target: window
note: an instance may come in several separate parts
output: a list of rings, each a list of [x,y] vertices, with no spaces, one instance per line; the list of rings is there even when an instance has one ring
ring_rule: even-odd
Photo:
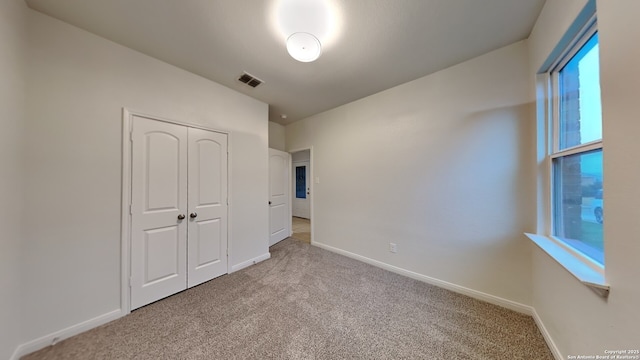
[[[603,225],[604,217],[603,196],[603,157],[601,101],[600,96],[598,35],[594,22],[565,52],[557,63],[550,71],[552,107],[548,158],[551,165],[551,227],[552,235],[583,255],[604,266]]]
[[[297,166],[295,167],[296,171],[296,182],[295,186],[296,192],[296,198],[305,199],[306,197],[306,166]]]

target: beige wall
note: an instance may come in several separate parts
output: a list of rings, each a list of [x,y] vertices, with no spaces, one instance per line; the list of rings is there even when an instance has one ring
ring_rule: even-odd
[[[22,223],[22,195],[23,151],[21,142],[24,128],[25,77],[26,21],[27,8],[23,0],[0,1],[0,158],[0,228],[2,232],[0,238],[0,359],[8,359],[20,341],[21,272],[20,268]]]
[[[303,151],[299,151],[292,153],[292,162],[309,161],[310,161],[310,150],[301,150]]]
[[[601,81],[603,120],[604,170],[604,190],[606,206],[606,221],[604,225],[606,278],[611,287],[610,297],[605,300],[580,283],[546,254],[536,248],[533,254],[533,305],[561,358],[565,359],[570,355],[605,355],[604,350],[638,349],[640,336],[640,287],[637,282],[640,277],[640,243],[635,240],[635,234],[640,233],[640,210],[637,205],[640,201],[640,170],[637,159],[638,138],[640,123],[637,119],[640,82],[640,49],[636,44],[640,34],[638,18],[640,3],[635,1],[615,0],[597,1],[598,28],[600,37]],[[548,0],[530,37],[530,50],[531,76],[538,71],[588,1]]]
[[[25,202],[28,215],[23,232],[24,253],[21,259],[23,312],[21,342],[27,342],[120,308],[120,256],[122,108],[231,132],[230,205],[230,264],[235,265],[268,254],[267,176],[268,172],[268,105],[205,79],[151,58],[34,11],[29,11],[28,89],[26,135],[21,139],[26,149]]]
[[[268,125],[269,125],[268,129],[269,133],[269,148],[271,148],[282,151],[285,151],[285,128],[281,125],[274,122],[269,121]]]
[[[314,175],[321,181],[314,185],[314,241],[332,248],[520,304],[531,305],[531,246],[522,233],[534,226],[533,168],[534,140],[528,135],[534,131],[530,99],[530,82],[526,42],[519,42],[447,69],[286,126],[287,149],[314,148]],[[398,254],[389,253],[389,242],[397,243]]]

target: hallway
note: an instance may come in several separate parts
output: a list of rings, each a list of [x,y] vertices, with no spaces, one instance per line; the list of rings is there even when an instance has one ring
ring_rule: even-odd
[[[292,217],[292,237],[302,241],[310,244],[311,240],[310,220],[302,218],[296,217]]]

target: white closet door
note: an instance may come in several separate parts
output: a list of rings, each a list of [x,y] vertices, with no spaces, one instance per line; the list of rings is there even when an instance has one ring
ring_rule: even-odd
[[[189,128],[188,133],[189,141],[188,152],[188,205],[189,209],[188,222],[188,287],[194,286],[227,273],[227,135],[193,128]]]
[[[135,116],[133,120],[132,145],[132,198],[131,211],[132,215],[131,240],[131,308],[134,309],[186,289],[187,285],[187,225],[189,217],[184,218],[187,212],[187,127],[152,120]]]

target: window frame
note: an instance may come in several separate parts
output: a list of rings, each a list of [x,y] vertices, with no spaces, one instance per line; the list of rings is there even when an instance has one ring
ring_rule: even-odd
[[[546,135],[552,140],[548,142],[550,146],[548,150],[548,155],[554,158],[581,153],[598,149],[602,149],[602,139],[588,142],[562,149],[560,149],[560,95],[559,73],[573,58],[590,39],[594,35],[598,32],[595,14],[589,21],[582,31],[580,31],[574,39],[565,49],[564,53],[552,64],[547,72],[549,77],[550,84],[551,112],[548,116],[548,121],[552,122],[550,127],[551,133]]]
[[[536,76],[538,120],[537,130],[538,178],[537,186],[538,196],[538,209],[537,234],[526,233],[525,235],[541,249],[573,275],[577,279],[602,297],[609,296],[610,287],[606,280],[604,264],[599,263],[581,252],[560,238],[553,235],[555,227],[554,192],[554,159],[566,156],[586,153],[596,150],[604,151],[603,139],[596,140],[573,146],[560,150],[560,113],[559,72],[598,31],[596,14],[594,8],[589,10],[592,14],[577,19],[583,24],[576,30],[568,30],[574,34],[566,34],[562,41],[554,50]]]
[[[546,142],[548,145],[546,157],[548,191],[546,195],[548,199],[547,220],[547,232],[549,236],[569,251],[581,261],[604,276],[604,264],[599,263],[572,246],[561,238],[554,235],[556,226],[555,201],[555,181],[554,160],[568,156],[586,154],[593,151],[604,151],[602,138],[584,143],[560,149],[560,123],[561,119],[560,112],[560,72],[575,56],[588,41],[598,32],[596,15],[594,15],[568,45],[555,62],[551,65],[546,73],[548,82],[547,97],[550,101],[547,117],[548,129]]]

